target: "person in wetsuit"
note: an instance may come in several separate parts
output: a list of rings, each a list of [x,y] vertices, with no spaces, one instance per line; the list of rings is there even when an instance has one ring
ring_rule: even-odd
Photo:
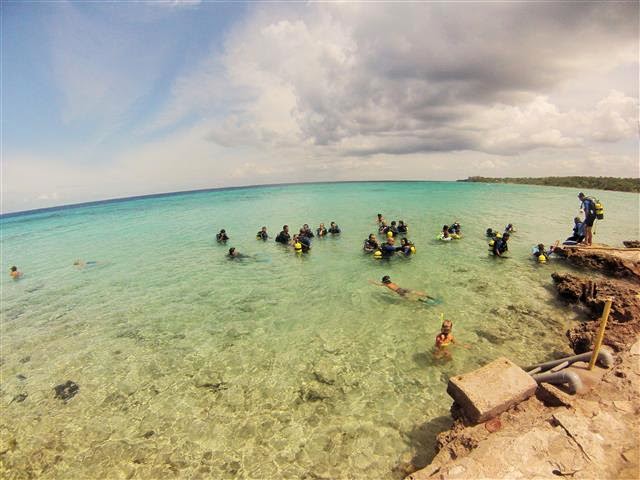
[[[260,231],[256,234],[256,238],[264,241],[268,240],[269,236],[267,231],[267,227],[265,226],[263,226]]]
[[[584,223],[586,227],[585,232],[585,237],[584,242],[586,246],[591,246],[592,242],[592,231],[593,225],[596,219],[595,202],[592,198],[586,196],[581,191],[578,196],[581,202],[581,209],[584,213]]]
[[[585,231],[586,227],[585,223],[581,221],[579,217],[574,217],[574,225],[573,229],[572,236],[568,237],[563,244],[568,245],[575,245],[580,244],[584,240],[585,236]]]
[[[331,233],[333,235],[340,234],[341,232],[340,228],[338,226],[335,222],[331,222],[330,224],[329,233]]]
[[[308,224],[304,224],[301,230],[300,231],[300,235],[302,235],[308,238],[312,238],[315,236],[314,235]]]
[[[288,225],[283,225],[283,230],[279,233],[275,239],[276,242],[286,245],[290,242],[291,238],[289,233],[289,229]]]
[[[225,229],[221,229],[219,233],[216,235],[216,239],[218,243],[226,243],[227,240],[229,240],[229,238],[226,233]]]
[[[402,234],[406,234],[408,231],[408,225],[405,224],[403,220],[399,220],[397,228],[398,233]]]
[[[500,238],[496,238],[494,242],[491,250],[494,256],[502,257],[508,250],[508,240],[510,236],[507,232]]]
[[[370,253],[374,252],[380,248],[380,246],[378,242],[376,237],[374,233],[370,234],[368,238],[364,240],[363,246],[363,250],[368,253]]]
[[[322,237],[326,236],[328,232],[324,224],[325,223],[320,223],[319,226],[316,231],[316,234],[318,237]]]
[[[410,242],[407,238],[402,238],[401,241],[401,246],[400,246],[402,253],[406,256],[408,256],[415,252],[415,248],[414,244]]]

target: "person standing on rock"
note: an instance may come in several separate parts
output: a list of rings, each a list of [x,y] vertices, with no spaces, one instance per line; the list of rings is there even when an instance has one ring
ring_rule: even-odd
[[[592,245],[592,230],[596,217],[595,204],[594,200],[589,197],[585,196],[581,191],[578,196],[581,202],[581,209],[584,213],[584,222],[586,229],[586,236],[584,241],[585,245],[590,246]]]

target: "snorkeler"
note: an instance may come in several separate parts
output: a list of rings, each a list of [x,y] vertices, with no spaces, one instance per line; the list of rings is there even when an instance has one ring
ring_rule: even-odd
[[[78,259],[74,261],[73,265],[77,267],[79,269],[84,269],[82,268],[93,266],[98,264],[98,262],[96,261],[86,261],[79,259]]]
[[[370,253],[374,252],[380,248],[380,246],[375,235],[376,234],[371,233],[368,238],[364,240],[363,246],[363,250],[368,253]]]
[[[393,283],[388,275],[384,275],[381,280],[381,283],[370,280],[369,282],[374,285],[386,287],[401,296],[407,298],[418,301],[435,300],[435,299],[424,292],[411,290],[400,287],[397,284]]]
[[[287,245],[289,243],[291,239],[289,232],[289,228],[288,225],[283,225],[283,230],[279,233],[275,239],[276,242]]]
[[[266,241],[269,237],[266,226],[263,226],[260,231],[256,234],[256,238],[260,240]]]
[[[316,231],[316,234],[318,237],[322,237],[326,236],[328,232],[324,224],[325,223],[320,223],[319,226]]]
[[[20,278],[23,274],[17,268],[17,266],[13,266],[11,267],[10,268],[10,275],[12,279],[16,280]]]
[[[330,224],[329,233],[331,233],[333,235],[340,234],[341,232],[340,228],[338,226],[335,222],[331,222]]]
[[[227,240],[229,240],[229,238],[226,233],[225,229],[221,229],[219,233],[216,235],[216,239],[218,243],[226,243]]]
[[[402,234],[406,234],[408,231],[408,225],[405,224],[403,220],[399,220],[397,228],[398,233]]]

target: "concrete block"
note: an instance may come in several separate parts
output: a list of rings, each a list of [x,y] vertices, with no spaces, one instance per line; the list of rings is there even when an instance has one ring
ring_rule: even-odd
[[[536,381],[522,369],[504,357],[501,357],[477,370],[450,378],[448,383],[447,392],[461,407],[466,417],[473,422],[482,423],[496,416],[533,395],[537,387]]]

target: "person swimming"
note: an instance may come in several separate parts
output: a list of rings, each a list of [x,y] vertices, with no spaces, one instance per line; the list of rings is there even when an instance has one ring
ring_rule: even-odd
[[[407,289],[403,288],[392,282],[389,276],[386,275],[382,277],[381,282],[376,282],[370,279],[370,283],[374,285],[386,287],[387,288],[401,296],[413,300],[419,301],[436,300],[424,292]]]
[[[228,234],[227,236],[225,229],[221,229],[219,233],[216,236],[216,241],[219,243],[227,243],[225,242],[229,240]]]
[[[333,234],[331,235],[336,235],[341,233],[341,231],[339,227],[336,223],[332,221],[330,224],[329,233]]]
[[[363,246],[363,250],[368,253],[372,253],[379,249],[381,247],[380,246],[374,233],[370,234],[368,238],[364,240]]]
[[[74,261],[73,265],[77,267],[79,269],[84,269],[82,268],[93,266],[98,264],[98,262],[96,261],[86,261],[79,259],[78,259]]]
[[[287,245],[291,241],[291,237],[289,233],[289,229],[288,225],[284,225],[283,230],[279,233],[275,239],[276,242]]]
[[[266,241],[270,238],[269,237],[266,226],[263,226],[260,231],[256,234],[256,238],[260,240]]]
[[[325,223],[320,223],[319,226],[316,231],[316,234],[318,237],[322,237],[326,236],[328,232],[324,224]]]
[[[17,266],[13,265],[15,266],[10,267],[10,275],[12,279],[16,280],[20,278],[24,274],[18,270]]]

